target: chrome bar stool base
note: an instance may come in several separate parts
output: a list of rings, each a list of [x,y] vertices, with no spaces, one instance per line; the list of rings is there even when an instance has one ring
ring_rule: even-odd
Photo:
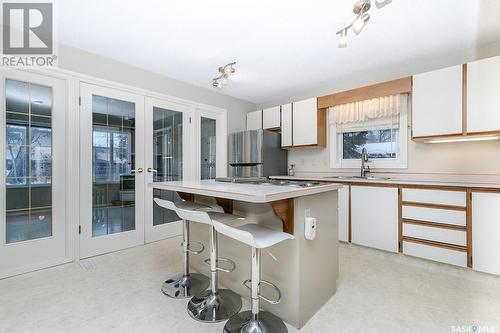
[[[190,273],[189,275],[179,274],[165,281],[161,287],[161,291],[167,296],[178,299],[183,298],[188,298],[198,294],[207,289],[210,283],[209,278],[201,274],[195,273]]]
[[[225,324],[224,333],[284,333],[288,332],[285,324],[281,319],[269,312],[261,311],[259,313],[256,320],[252,320],[252,311],[245,311],[235,315]]]
[[[189,315],[195,320],[203,322],[218,322],[226,320],[238,313],[242,306],[241,297],[233,291],[226,289],[218,289],[216,294],[213,294],[212,290],[207,290],[193,297],[189,302],[187,308]]]

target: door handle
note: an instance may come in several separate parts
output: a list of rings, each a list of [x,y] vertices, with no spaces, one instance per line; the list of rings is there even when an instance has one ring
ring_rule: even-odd
[[[131,170],[131,172],[132,174],[137,173],[142,173],[143,172],[143,168],[139,168],[136,170]]]
[[[157,170],[150,167],[146,169],[148,170],[147,171],[150,173],[157,173]]]

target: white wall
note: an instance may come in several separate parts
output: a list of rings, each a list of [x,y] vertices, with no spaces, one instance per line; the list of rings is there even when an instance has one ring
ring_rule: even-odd
[[[245,129],[246,112],[255,110],[255,104],[222,94],[212,90],[199,87],[135,67],[127,64],[74,48],[63,45],[59,45],[58,52],[58,66],[63,69],[72,71],[152,91],[172,96],[227,109],[228,113],[228,132],[240,131]]]
[[[500,175],[500,141],[491,141],[433,144],[418,143],[408,140],[408,168],[403,170],[399,169],[386,170],[382,169],[375,171],[384,172],[391,172],[419,174],[449,174],[472,175]],[[403,70],[393,70],[386,68],[377,69],[369,73],[355,73],[334,85],[324,86],[308,92],[302,92],[277,100],[257,105],[258,109],[312,97],[320,96],[399,78],[431,70],[467,62],[500,54],[500,41],[473,49],[469,49],[462,52],[451,54],[445,58],[433,58],[429,56],[425,66],[416,67],[411,63],[406,64]],[[298,172],[327,172],[331,173],[340,170],[330,169],[330,155],[329,149],[311,148],[302,148],[289,150],[289,163],[295,163]],[[394,68],[401,68],[401,64],[394,64]],[[346,170],[350,173],[358,170]]]

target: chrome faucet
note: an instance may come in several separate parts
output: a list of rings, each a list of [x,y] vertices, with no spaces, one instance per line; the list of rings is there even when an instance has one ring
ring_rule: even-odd
[[[361,158],[361,177],[366,177],[366,174],[370,172],[370,167],[366,164],[369,162],[367,150],[368,149],[364,148],[362,149]]]

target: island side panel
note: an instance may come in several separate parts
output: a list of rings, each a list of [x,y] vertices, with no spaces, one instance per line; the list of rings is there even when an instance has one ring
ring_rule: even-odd
[[[299,289],[299,312],[300,316],[299,327],[303,327],[307,322],[336,292],[336,285],[339,274],[338,245],[338,190],[319,194],[297,198],[295,200],[295,234],[299,248]],[[310,216],[317,218],[316,227],[317,231],[315,240],[306,240],[304,236],[305,220],[305,213],[306,209],[310,211]]]
[[[266,249],[279,260],[274,260],[266,251],[262,251],[262,278],[276,284],[282,293],[282,302],[277,305],[271,305],[261,300],[261,306],[264,310],[272,312],[293,326],[298,328],[300,324],[299,301],[299,243],[295,240],[289,240]],[[229,288],[248,300],[250,296],[250,291],[242,285],[243,281],[251,277],[251,247],[219,234],[219,256],[228,258],[236,262],[236,270],[230,273],[219,272],[219,282],[221,287]],[[266,203],[260,204],[233,201],[233,213],[247,218],[242,224],[249,223],[257,223],[265,225],[273,229],[282,230],[282,221],[275,213],[270,204]],[[209,276],[208,266],[203,262],[208,256],[208,226],[197,223],[191,223],[191,239],[205,243],[206,249],[201,255],[190,255],[190,266],[193,270]],[[196,200],[206,202],[213,201],[208,198],[196,195]],[[269,294],[269,288],[263,287],[263,292],[272,299],[275,295]]]

